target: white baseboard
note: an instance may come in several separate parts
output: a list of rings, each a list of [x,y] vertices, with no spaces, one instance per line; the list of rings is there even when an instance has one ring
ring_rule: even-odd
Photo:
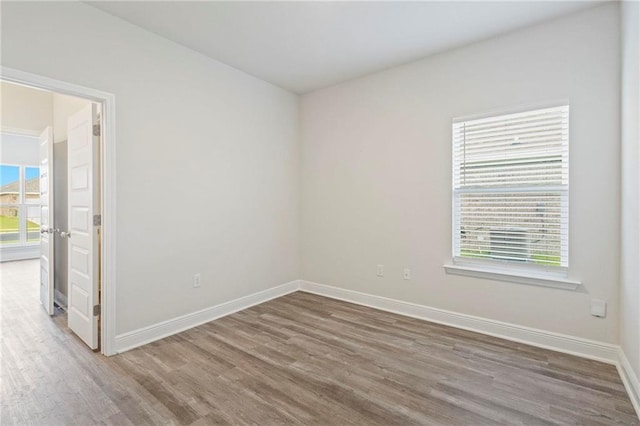
[[[621,364],[620,347],[615,345],[552,332],[474,316],[388,298],[301,280],[297,280],[211,307],[116,336],[116,348],[118,353],[146,344],[244,309],[299,290],[428,321],[501,338],[616,365]]]
[[[295,280],[285,284],[236,299],[214,306],[142,328],[116,336],[116,353],[120,353],[169,336],[197,326],[264,302],[297,291],[299,287],[299,281]]]
[[[619,346],[547,331],[459,313],[363,293],[301,280],[299,288],[303,291],[349,302],[428,321],[484,334],[534,346],[552,350],[612,364],[618,364],[618,356]]]
[[[622,348],[620,348],[618,355],[618,360],[617,367],[623,383],[639,418],[640,418],[640,380],[631,366]]]
[[[67,308],[67,297],[57,289],[55,289],[54,292],[54,301],[60,306],[65,309]]]
[[[0,247],[0,262],[5,262],[22,260],[35,259],[40,257],[40,244],[32,245],[27,245],[12,247]]]

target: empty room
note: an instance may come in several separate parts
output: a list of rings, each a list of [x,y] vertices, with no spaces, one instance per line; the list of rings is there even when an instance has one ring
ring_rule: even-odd
[[[0,1],[0,424],[5,425],[578,425],[640,424],[640,1],[4,1]]]

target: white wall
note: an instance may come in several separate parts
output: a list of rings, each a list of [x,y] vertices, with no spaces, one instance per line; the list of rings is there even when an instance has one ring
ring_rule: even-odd
[[[67,141],[67,131],[68,119],[74,114],[90,103],[88,100],[56,93],[53,93],[52,99],[53,105],[53,120],[54,142]]]
[[[620,328],[620,344],[636,375],[636,383],[640,377],[640,216],[640,149],[640,2],[624,1],[622,5],[622,110],[621,118],[622,130],[622,195],[621,212],[622,216],[621,231],[622,238],[620,299],[621,303]],[[640,393],[640,388],[635,391]]]
[[[8,132],[12,132],[25,133],[37,135],[53,123],[53,112],[52,93],[27,87],[4,82],[0,82],[0,130]],[[24,113],[28,110],[28,114]]]
[[[302,181],[301,204],[301,276],[305,280],[400,300],[610,343],[618,342],[619,197],[619,5],[607,4],[573,15],[304,95],[301,101],[301,159]],[[570,99],[570,278],[583,280],[583,290],[572,291],[448,275],[442,266],[451,260],[451,124],[452,118],[559,99]],[[607,299],[609,311],[605,320],[590,316],[590,298]],[[385,264],[385,278],[376,278],[376,264]],[[412,280],[402,280],[403,267],[412,268]]]
[[[14,165],[39,166],[39,141],[37,137],[25,135],[20,135],[8,133],[0,133],[0,163]]]
[[[296,96],[147,32],[82,3],[3,3],[2,26],[2,65],[115,93],[117,101],[118,271],[117,333],[120,334],[299,278],[426,305],[607,342],[618,342],[620,188],[618,4],[610,4],[303,96],[298,133],[298,104]],[[571,277],[584,281],[584,289],[576,292],[445,275],[442,265],[450,259],[451,241],[451,118],[557,99],[571,99]],[[609,301],[608,317],[601,320],[588,315],[592,296]],[[203,287],[193,290],[190,276],[203,273]],[[375,264],[385,263],[386,277],[375,278]],[[411,282],[400,278],[403,266],[414,270]],[[301,255],[298,272],[298,229]],[[300,153],[296,141],[302,136]],[[298,206],[303,220],[298,224]]]
[[[2,65],[116,94],[117,132],[117,334],[126,332],[298,279],[297,235],[298,111],[297,96],[129,24],[79,2],[18,3],[2,5]],[[198,290],[192,287],[192,274],[202,272],[203,284]]]

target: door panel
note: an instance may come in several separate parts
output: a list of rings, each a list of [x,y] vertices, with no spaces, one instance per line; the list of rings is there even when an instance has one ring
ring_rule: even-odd
[[[93,214],[100,214],[96,188],[99,182],[98,169],[98,138],[93,135],[93,126],[96,121],[96,107],[92,104],[84,108],[69,119],[68,124],[68,203],[69,220],[68,229],[69,294],[68,299],[68,326],[92,349],[98,349],[98,316],[93,314],[93,306],[99,304],[98,276],[99,270],[97,229],[93,225]]]
[[[54,210],[53,205],[54,200],[53,195],[53,133],[51,127],[47,127],[39,137],[39,171],[40,193],[40,231],[41,235],[40,244],[40,300],[43,307],[48,315],[53,315],[54,309],[54,245],[53,214]]]

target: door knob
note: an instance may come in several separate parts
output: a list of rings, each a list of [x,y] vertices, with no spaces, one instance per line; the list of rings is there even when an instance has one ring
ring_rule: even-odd
[[[53,228],[49,227],[41,227],[40,233],[43,234],[49,233],[50,234],[54,232],[55,230]]]
[[[61,231],[60,234],[61,237],[64,238],[71,238],[71,234],[72,233],[68,232]]]

